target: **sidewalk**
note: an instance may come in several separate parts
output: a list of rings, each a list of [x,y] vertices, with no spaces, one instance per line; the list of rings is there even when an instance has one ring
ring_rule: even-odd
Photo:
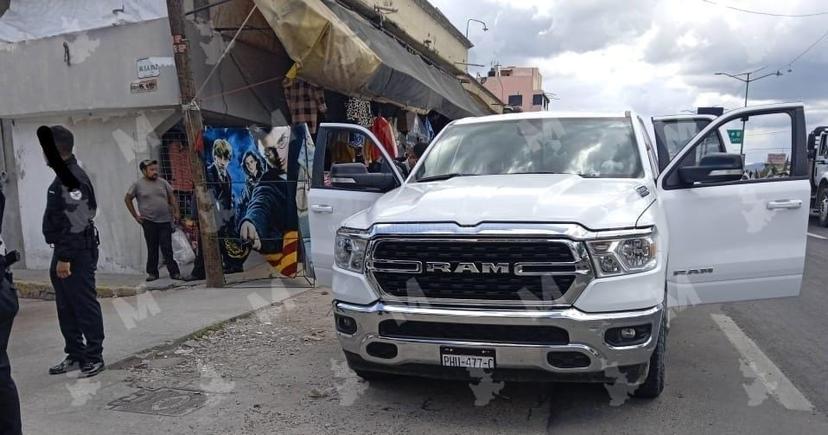
[[[97,291],[99,298],[123,297],[134,296],[148,291],[165,290],[178,287],[191,287],[202,286],[206,283],[202,280],[186,282],[182,281],[175,281],[169,278],[166,269],[162,267],[160,271],[160,279],[146,283],[144,274],[119,274],[97,273],[96,277]],[[14,280],[21,298],[54,300],[54,291],[51,284],[48,270],[13,269]],[[225,280],[228,285],[232,285],[253,280],[271,278],[276,276],[272,267],[262,260],[252,260],[248,263],[245,271],[241,273],[226,275]],[[181,266],[182,275],[189,276],[192,268],[192,264]]]
[[[289,298],[310,288],[305,280],[290,280],[266,279],[220,289],[198,287],[166,291],[148,291],[137,296],[101,299],[105,328],[104,357],[111,370],[89,380],[77,380],[75,374],[52,376],[47,375],[47,368],[63,357],[63,343],[59,332],[54,302],[39,300],[21,300],[20,311],[14,323],[9,349],[13,376],[18,386],[26,433],[43,433],[60,429],[60,420],[73,413],[93,395],[105,380],[119,372],[117,362],[133,356],[153,347],[171,344],[203,329]]]

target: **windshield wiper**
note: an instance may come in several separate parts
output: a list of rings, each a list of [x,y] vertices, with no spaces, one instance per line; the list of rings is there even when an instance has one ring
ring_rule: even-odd
[[[418,182],[441,181],[460,176],[472,176],[476,174],[451,173],[447,173],[445,174],[435,175],[431,176],[423,177],[416,180]]]

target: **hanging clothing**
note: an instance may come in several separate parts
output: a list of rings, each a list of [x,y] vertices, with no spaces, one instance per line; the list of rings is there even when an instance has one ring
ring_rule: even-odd
[[[170,170],[170,177],[169,181],[174,190],[184,192],[192,192],[194,189],[192,172],[189,153],[186,146],[181,141],[173,141],[169,146],[167,151],[168,155]]]
[[[435,135],[435,133],[428,116],[424,116],[424,124],[426,135],[427,142],[430,143],[433,139]]]
[[[368,100],[355,97],[350,97],[346,106],[346,118],[350,121],[369,129],[371,128],[373,120],[370,101]]]
[[[307,123],[308,128],[311,133],[315,135],[317,129],[319,112],[324,113],[327,111],[323,89],[297,78],[293,80],[286,80],[284,83],[284,92],[286,100],[291,116],[291,121],[294,125],[303,123]]]
[[[397,146],[394,131],[389,121],[381,116],[377,116],[374,120],[371,130],[372,132],[377,138],[385,149],[389,156],[394,160],[397,156]],[[373,159],[378,160],[381,155],[377,150],[373,150]]]

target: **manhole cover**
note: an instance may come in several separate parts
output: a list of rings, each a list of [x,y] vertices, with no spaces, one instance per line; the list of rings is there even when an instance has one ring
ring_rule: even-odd
[[[182,416],[188,414],[201,407],[206,403],[207,397],[205,393],[200,391],[174,389],[169,388],[161,388],[153,390],[142,390],[128,396],[116,400],[108,404],[109,409],[117,411],[156,415],[169,416]]]

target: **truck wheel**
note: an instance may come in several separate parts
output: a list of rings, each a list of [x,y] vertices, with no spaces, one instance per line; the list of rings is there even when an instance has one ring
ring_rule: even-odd
[[[664,389],[665,375],[666,332],[666,320],[663,316],[660,328],[656,347],[651,356],[649,364],[649,370],[645,381],[639,385],[633,394],[634,397],[643,398],[655,398],[659,396]]]
[[[828,227],[828,185],[823,184],[819,188],[817,196],[817,202],[816,207],[818,211],[818,219],[820,226],[824,227]]]

